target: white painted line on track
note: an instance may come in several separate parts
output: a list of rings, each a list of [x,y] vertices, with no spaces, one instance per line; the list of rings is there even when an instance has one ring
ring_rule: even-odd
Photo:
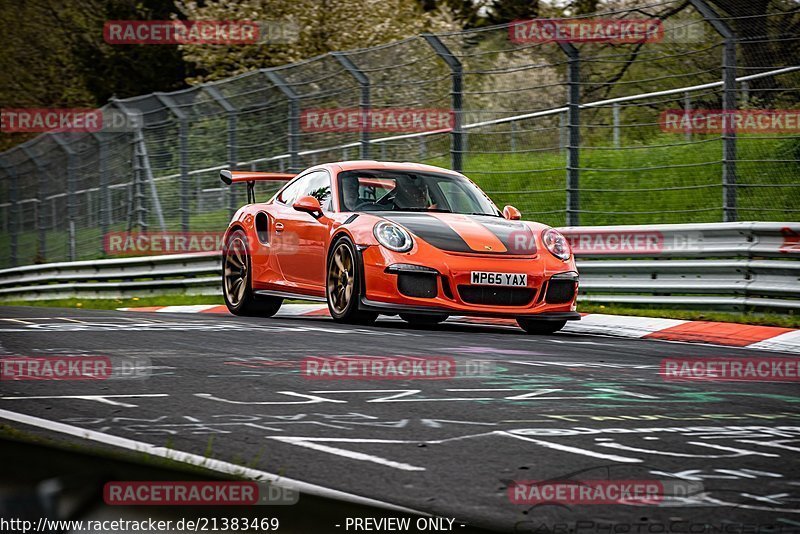
[[[353,439],[317,438],[290,437],[278,436],[270,436],[269,439],[295,445],[313,450],[334,454],[353,460],[363,461],[367,461],[406,471],[425,471],[425,468],[391,460],[373,455],[354,451],[337,448],[317,443],[317,441],[334,442],[345,442],[362,444],[365,443],[409,443],[408,441],[402,440]]]
[[[30,324],[28,325],[37,324],[32,322],[21,319],[13,318],[2,318],[0,320],[25,324]]]
[[[134,408],[139,406],[134,404],[124,403],[119,401],[111,400],[113,398],[137,398],[160,397],[168,397],[170,394],[120,394],[118,395],[113,394],[109,395],[69,395],[47,396],[22,396],[8,397],[0,396],[0,400],[29,400],[76,399],[97,402],[110,405],[124,407],[129,407]]]
[[[100,443],[204,468],[228,475],[241,476],[251,480],[266,481],[301,493],[348,502],[354,504],[381,508],[398,512],[426,516],[431,514],[399,506],[394,504],[280,476],[275,474],[185,452],[179,451],[105,433],[81,428],[28,415],[0,409],[0,418]]]
[[[585,449],[559,444],[532,438],[525,436],[503,431],[497,431],[497,435],[503,435],[525,441],[534,443],[543,447],[564,452],[568,452],[578,454],[595,458],[623,463],[640,463],[642,460],[634,458],[596,452]]]
[[[156,313],[196,313],[200,312],[217,307],[217,305],[181,305],[179,306],[166,306],[160,309],[156,310]]]

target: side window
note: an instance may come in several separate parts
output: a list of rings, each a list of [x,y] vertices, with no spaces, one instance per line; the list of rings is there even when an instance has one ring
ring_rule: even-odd
[[[315,171],[306,176],[308,180],[304,181],[297,198],[304,196],[310,196],[314,197],[319,201],[321,206],[324,211],[329,211],[331,208],[331,182],[330,177],[326,171]]]
[[[308,179],[314,175],[310,174],[302,177],[289,184],[278,196],[277,200],[283,204],[290,205],[301,196],[300,191],[304,189]]]

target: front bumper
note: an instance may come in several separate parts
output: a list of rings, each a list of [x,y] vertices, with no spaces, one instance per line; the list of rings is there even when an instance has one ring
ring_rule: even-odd
[[[385,314],[409,313],[499,317],[533,317],[543,320],[577,320],[581,317],[576,311],[578,277],[573,260],[565,262],[546,254],[524,257],[506,257],[446,253],[420,242],[409,253],[396,253],[379,246],[370,246],[361,248],[363,276],[360,309]],[[477,288],[471,282],[471,271],[495,272],[527,275],[527,285],[520,294],[487,285],[476,303],[474,294],[466,300],[462,293],[468,294],[466,287]],[[418,274],[426,273],[435,279],[424,296],[414,296],[399,288],[400,277],[409,265],[419,268]],[[563,280],[558,284],[574,284],[569,300],[550,303],[548,287],[554,278]],[[496,302],[504,299],[496,293],[503,293],[510,296],[502,303]],[[486,303],[487,297],[494,302]]]

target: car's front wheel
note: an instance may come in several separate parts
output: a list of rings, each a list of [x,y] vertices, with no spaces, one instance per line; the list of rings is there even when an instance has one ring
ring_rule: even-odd
[[[445,314],[424,314],[402,313],[399,314],[400,318],[412,325],[420,326],[433,325],[444,322],[449,316]]]
[[[223,275],[223,294],[225,303],[228,309],[232,314],[242,316],[255,316],[270,317],[276,314],[282,305],[283,299],[276,297],[259,297],[252,292],[251,275],[252,265],[247,237],[243,231],[237,230],[230,235],[226,241],[222,259]]]
[[[540,335],[545,335],[552,334],[560,330],[565,326],[566,322],[565,320],[558,321],[524,318],[519,317],[517,320],[518,325],[529,334]]]
[[[378,313],[359,310],[359,303],[361,295],[361,271],[355,247],[350,239],[343,236],[332,245],[327,264],[326,289],[326,297],[330,313],[333,319],[338,322],[354,324],[370,324],[377,319]]]

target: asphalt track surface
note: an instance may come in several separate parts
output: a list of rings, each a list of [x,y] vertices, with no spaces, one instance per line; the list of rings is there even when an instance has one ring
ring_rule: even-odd
[[[133,358],[147,362],[145,378],[101,381],[0,382],[0,410],[155,445],[201,455],[212,449],[214,458],[231,462],[255,460],[258,469],[315,485],[438,516],[457,518],[457,523],[503,531],[563,533],[704,532],[800,532],[800,389],[795,382],[677,382],[664,380],[658,373],[663,358],[728,356],[783,357],[780,353],[683,343],[568,334],[529,336],[511,327],[451,324],[415,329],[398,320],[382,318],[372,327],[338,325],[326,317],[260,318],[89,310],[1,307],[0,312],[0,355],[105,355],[118,362]],[[311,380],[301,375],[299,362],[307,356],[445,356],[455,358],[461,372],[468,361],[492,360],[493,368],[444,380]],[[614,480],[660,481],[670,494],[653,502],[611,505],[513,504],[506,489],[515,480],[567,480],[581,481]],[[0,420],[16,429],[77,443],[81,438],[35,425]]]

